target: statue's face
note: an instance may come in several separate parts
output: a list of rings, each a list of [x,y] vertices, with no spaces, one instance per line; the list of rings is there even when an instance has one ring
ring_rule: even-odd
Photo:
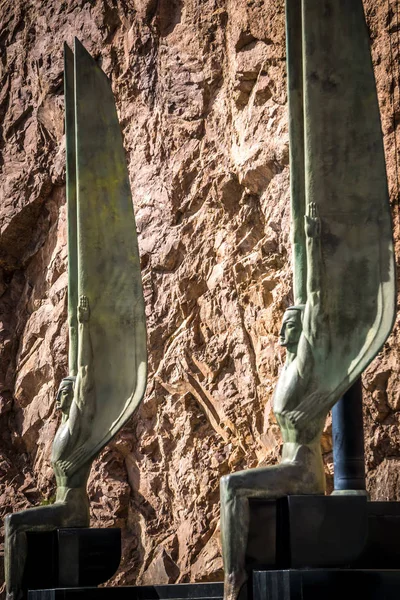
[[[59,387],[56,398],[56,409],[60,410],[64,413],[68,413],[73,399],[74,383],[73,381],[67,379],[63,379]]]
[[[300,310],[289,309],[285,312],[279,336],[279,340],[281,345],[291,350],[296,347],[299,341],[302,330],[301,314]]]

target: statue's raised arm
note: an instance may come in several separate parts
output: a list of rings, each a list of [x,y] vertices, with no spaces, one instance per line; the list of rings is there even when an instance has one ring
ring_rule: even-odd
[[[319,365],[325,362],[329,353],[329,329],[326,325],[326,307],[324,303],[325,296],[323,270],[323,262],[321,250],[321,223],[315,203],[310,203],[304,218],[304,223],[306,246],[307,274],[306,282],[307,298],[305,305],[292,306],[287,309],[284,316],[280,333],[280,344],[286,348],[286,361],[274,393],[274,412],[284,432],[288,423],[297,417],[299,404],[307,397],[315,398],[318,388]]]
[[[304,217],[304,224],[306,244],[306,254],[307,276],[306,281],[307,299],[305,305],[300,306],[301,330],[298,347],[296,352],[297,360],[297,369],[303,378],[311,376],[310,368],[314,361],[315,354],[323,355],[326,350],[328,332],[324,326],[324,299],[323,264],[321,248],[321,220],[319,216],[316,203],[312,202],[308,206],[308,210]],[[287,311],[292,311],[293,307]]]
[[[317,206],[315,202],[311,202],[308,206],[308,212],[304,218],[304,225],[306,238],[307,272],[307,305],[311,308],[315,308],[315,314],[313,318],[315,319],[316,315],[322,312],[321,301],[322,297],[321,293],[322,283],[322,267],[321,244],[321,221],[318,215]]]
[[[52,455],[52,462],[56,477],[59,490],[76,470],[71,465],[70,457],[85,446],[90,436],[96,411],[96,398],[93,353],[90,330],[90,312],[89,299],[85,296],[80,296],[77,311],[79,327],[78,344],[78,373],[74,379],[73,398],[68,414],[64,414],[62,426],[58,431],[53,444]],[[67,377],[62,383],[60,393],[64,393],[65,384],[72,379]]]

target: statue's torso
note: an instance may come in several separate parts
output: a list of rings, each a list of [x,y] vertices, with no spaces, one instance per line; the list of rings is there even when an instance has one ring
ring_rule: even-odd
[[[86,485],[91,466],[91,460],[78,469],[67,474],[63,465],[69,458],[76,448],[77,443],[79,443],[79,435],[74,437],[74,432],[70,431],[68,419],[62,423],[57,431],[53,444],[51,461],[55,474],[58,488],[63,489],[82,488],[86,491]]]
[[[51,460],[53,464],[61,460],[65,460],[72,449],[70,448],[71,444],[71,433],[69,429],[69,424],[67,419],[65,422],[61,424],[56,433],[53,444]]]
[[[290,442],[307,445],[314,442],[321,435],[326,415],[313,419],[306,419],[299,422],[294,422],[292,416],[302,401],[313,395],[317,398],[312,369],[304,376],[299,375],[296,358],[289,363],[285,365],[281,373],[276,386],[273,399],[273,410],[279,425],[281,429],[284,442]]]
[[[273,401],[274,412],[277,417],[284,412],[295,410],[297,406],[303,398],[303,382],[298,372],[296,361],[295,359],[287,365],[286,363],[281,372],[274,392]]]

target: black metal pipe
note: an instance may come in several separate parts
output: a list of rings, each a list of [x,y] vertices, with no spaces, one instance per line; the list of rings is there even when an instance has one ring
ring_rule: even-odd
[[[366,490],[365,476],[364,443],[362,399],[362,389],[361,378],[359,378],[336,404],[332,411],[332,425],[334,472],[334,491],[349,490]]]

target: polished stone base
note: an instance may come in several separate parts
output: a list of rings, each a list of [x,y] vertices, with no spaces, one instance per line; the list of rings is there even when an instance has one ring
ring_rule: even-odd
[[[398,600],[400,596],[400,571],[381,570],[309,569],[291,569],[285,570],[254,571],[252,580],[249,584],[247,597],[256,600],[353,600],[358,597],[364,600]],[[99,588],[88,587],[38,590],[30,591],[27,600],[222,600],[223,590],[223,583],[205,583],[203,584],[190,584],[147,586],[135,586]]]
[[[380,570],[312,569],[292,569],[288,570],[255,571],[253,575],[253,600],[354,600],[358,598],[365,600],[398,600],[400,596],[400,571]]]
[[[118,568],[121,557],[121,534],[120,529],[114,528],[107,529],[81,528],[66,528],[45,532],[27,532],[27,539],[28,550],[23,582],[23,590],[27,590],[86,586],[96,586],[105,582],[112,577]]]
[[[47,589],[45,590],[36,590],[28,592],[28,600],[143,600],[222,600],[223,592],[223,583],[200,583],[198,584],[158,585],[152,586],[133,586],[98,588]]]
[[[249,533],[246,554],[246,564],[249,571],[256,569],[265,570],[313,568],[393,569],[400,569],[400,502],[368,502],[366,496],[342,496],[305,495],[301,496],[288,496],[276,501],[250,500],[250,518]]]
[[[400,600],[400,503],[380,502],[367,502],[366,496],[290,496],[274,502],[250,501],[250,523],[246,564],[249,574],[249,583],[242,591],[240,600],[269,600],[352,600],[359,597],[365,600]],[[26,587],[29,600],[218,600],[223,597],[223,584],[218,583],[115,587],[99,588],[93,587],[107,580],[117,569],[120,557],[120,530],[63,529],[49,534],[38,534],[29,538],[29,558],[26,574]]]

